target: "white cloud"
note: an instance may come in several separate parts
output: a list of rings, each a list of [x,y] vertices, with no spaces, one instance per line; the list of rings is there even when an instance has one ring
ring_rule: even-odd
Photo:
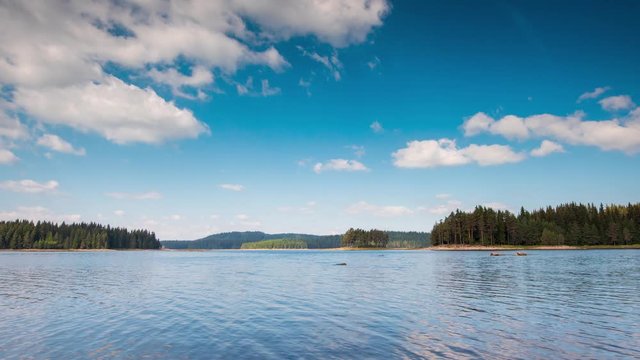
[[[483,113],[478,113],[462,124],[466,136],[476,135],[482,132],[489,132],[509,138],[513,138],[513,132],[499,132],[495,126],[505,118],[511,118],[515,122],[522,124],[526,127],[528,137],[547,138],[574,145],[595,146],[603,150],[616,150],[631,154],[640,151],[640,111],[635,109],[625,117],[618,119],[595,121],[584,120],[584,113],[579,112],[566,116],[560,116],[548,114],[533,115],[528,117],[518,117],[514,115],[508,115],[497,121]]]
[[[339,59],[337,52],[338,51],[334,51],[331,55],[321,55],[315,52],[310,52],[299,46],[298,48],[304,56],[308,57],[317,62],[323,65],[328,69],[335,81],[341,81],[341,72],[343,65]]]
[[[193,98],[193,97],[183,92],[181,88],[186,87],[199,88],[210,84],[214,82],[214,77],[211,71],[203,66],[199,65],[192,68],[190,75],[186,75],[179,72],[174,68],[170,68],[163,70],[159,70],[154,68],[148,71],[147,75],[156,82],[159,83],[165,84],[171,87],[174,95],[189,98]],[[198,94],[203,94],[202,92],[198,92]]]
[[[121,217],[125,215],[125,211],[123,210],[116,210],[113,212],[115,216]]]
[[[383,206],[371,204],[365,201],[361,201],[348,206],[345,210],[347,213],[355,215],[362,214],[372,215],[378,217],[397,217],[410,215],[415,212],[407,207],[394,205],[390,206]]]
[[[220,184],[219,187],[223,189],[238,192],[240,192],[245,190],[245,188],[243,185],[239,184]]]
[[[529,136],[529,132],[522,119],[512,115],[508,115],[502,118],[497,121],[490,117],[485,113],[479,112],[466,120],[462,126],[465,136],[473,136],[483,132],[501,135],[509,139],[525,139]]]
[[[58,152],[83,156],[87,153],[84,148],[75,148],[69,143],[63,139],[56,135],[50,134],[45,134],[40,137],[37,141],[37,145],[45,147]]]
[[[112,192],[110,193],[106,193],[105,195],[112,198],[122,200],[157,200],[162,198],[162,194],[155,192],[134,193],[120,192]]]
[[[436,215],[441,215],[448,214],[460,208],[462,204],[460,201],[451,199],[453,200],[449,200],[445,203],[434,206],[433,207],[425,208],[423,209],[430,213]]]
[[[6,138],[11,140],[15,140],[26,139],[29,135],[26,127],[15,117],[11,117],[0,109],[0,138]]]
[[[269,85],[269,81],[265,79],[263,79],[261,83],[262,87],[261,94],[265,97],[280,94],[281,90],[280,88],[276,87],[272,87]]]
[[[381,123],[377,121],[374,121],[374,122],[370,124],[370,129],[375,133],[381,133],[385,130],[384,129]]]
[[[605,110],[613,112],[621,110],[625,110],[630,109],[636,107],[632,100],[630,96],[626,95],[619,95],[617,96],[613,96],[605,98],[599,101],[599,103],[602,107]]]
[[[356,160],[336,159],[332,159],[324,163],[319,162],[315,164],[313,170],[318,174],[322,172],[329,171],[343,171],[347,172],[366,171],[370,171],[365,165],[360,162]]]
[[[325,1],[305,0],[258,1],[246,0],[237,0],[232,2],[238,5],[240,14],[248,16],[259,24],[270,34],[275,37],[286,38],[298,35],[314,35],[322,41],[327,42],[336,47],[342,47],[350,44],[363,42],[373,27],[382,25],[382,18],[391,9],[386,0],[329,0]]]
[[[593,99],[597,98],[607,91],[611,88],[607,86],[605,87],[598,87],[594,89],[594,90],[590,92],[586,92],[580,95],[577,101],[579,103],[585,100],[589,99]]]
[[[9,150],[5,149],[0,149],[0,165],[5,165],[12,164],[18,161],[19,159],[14,153]]]
[[[435,197],[436,199],[440,199],[442,200],[447,199],[451,197],[451,194],[446,193],[442,193],[440,194],[436,194]]]
[[[521,161],[525,158],[524,154],[514,152],[509,146],[503,145],[479,145],[473,144],[463,148],[457,148],[455,140],[445,139],[434,140],[412,141],[408,143],[406,148],[400,149],[392,154],[394,158],[394,166],[404,168],[429,168],[441,166],[454,166],[472,163],[476,163],[481,166],[486,166],[517,162]]]
[[[115,77],[109,76],[101,83],[89,83],[58,88],[18,89],[15,94],[15,102],[42,122],[57,125],[65,125],[86,132],[95,132],[118,144],[138,142],[147,143],[158,143],[185,138],[194,138],[209,131],[206,124],[199,122],[189,110],[177,108],[173,103],[165,101],[149,88],[143,89],[127,84]]]
[[[9,221],[18,219],[36,221],[43,221],[75,223],[82,221],[82,216],[78,214],[57,214],[47,208],[40,206],[26,207],[28,206],[21,206],[16,209],[11,211],[0,211],[0,220]]]
[[[52,180],[46,182],[40,183],[36,181],[28,179],[22,180],[9,180],[0,182],[0,189],[8,191],[24,193],[30,193],[34,194],[36,193],[55,192],[60,184],[56,181]]]
[[[535,157],[544,157],[552,153],[559,152],[564,152],[564,149],[562,145],[552,141],[548,140],[543,140],[541,144],[538,148],[531,150],[530,154]]]
[[[45,123],[66,125],[85,132],[95,132],[118,144],[135,142],[152,143],[195,137],[208,131],[207,126],[196,120],[190,112],[167,102],[150,89],[141,89],[109,74],[105,67],[113,65],[125,70],[128,79],[150,78],[156,84],[168,84],[176,95],[191,98],[205,99],[208,95],[200,88],[214,82],[214,72],[230,77],[239,69],[249,65],[265,67],[278,72],[290,66],[276,48],[277,43],[298,36],[312,36],[337,48],[365,41],[375,27],[380,26],[390,7],[386,0],[274,0],[262,1],[236,0],[214,1],[203,0],[183,1],[76,1],[53,0],[37,2],[0,2],[0,85],[11,89],[10,106],[19,105],[19,111],[30,115]],[[335,49],[331,55],[313,57],[325,66],[330,65],[333,77],[339,79],[342,66]],[[0,134],[13,137],[23,136],[24,132],[13,122],[9,131],[2,120]],[[277,94],[280,90],[263,81],[261,94],[267,96]],[[183,72],[182,68],[191,68],[190,73]],[[184,87],[192,88],[189,92],[182,91]]]

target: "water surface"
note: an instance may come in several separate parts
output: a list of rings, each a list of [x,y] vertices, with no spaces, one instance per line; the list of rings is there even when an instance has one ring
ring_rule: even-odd
[[[530,251],[528,257],[491,257],[485,252],[390,251],[308,251],[218,251],[196,252],[151,251],[41,253],[0,253],[0,358],[103,359],[113,358],[188,359],[219,358],[275,359],[290,358],[325,359],[456,358],[523,359],[594,358],[640,358],[640,250]],[[347,266],[334,266],[345,261]]]

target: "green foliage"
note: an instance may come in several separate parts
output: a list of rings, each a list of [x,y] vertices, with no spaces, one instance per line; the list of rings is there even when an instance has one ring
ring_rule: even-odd
[[[356,229],[350,228],[342,237],[342,247],[369,248],[386,248],[389,241],[389,234],[381,230],[373,229],[368,231],[361,229]]]
[[[241,244],[241,249],[307,249],[308,247],[307,243],[303,240],[283,239],[275,239],[273,240],[266,240],[255,242],[249,242]]]
[[[433,245],[512,245],[521,246],[544,245],[593,246],[604,245],[623,245],[640,244],[640,204],[599,206],[570,203],[529,212],[522,208],[517,216],[507,211],[498,211],[480,206],[476,207],[472,213],[457,211],[435,225],[432,231],[431,238]]]
[[[160,248],[160,243],[154,234],[145,230],[129,230],[122,228],[113,228],[93,223],[67,224],[63,223],[59,224],[48,222],[34,222],[23,220],[14,221],[0,221],[0,249],[156,249]]]

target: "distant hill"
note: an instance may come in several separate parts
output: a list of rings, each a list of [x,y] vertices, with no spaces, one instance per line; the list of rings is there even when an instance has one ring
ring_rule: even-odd
[[[201,239],[189,241],[173,240],[161,241],[163,246],[170,249],[240,249],[243,243],[281,239],[304,240],[310,249],[336,248],[341,246],[341,235],[316,235],[292,233],[270,234],[257,231],[249,231],[245,232],[229,232],[210,235]],[[405,232],[389,231],[389,247],[396,248],[413,248],[430,246],[430,238],[429,233],[419,232]]]

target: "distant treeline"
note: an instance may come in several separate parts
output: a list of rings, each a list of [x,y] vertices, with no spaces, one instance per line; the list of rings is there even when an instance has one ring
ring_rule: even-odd
[[[247,232],[231,232],[214,234],[201,239],[190,241],[171,240],[167,241],[162,241],[162,245],[168,248],[175,249],[240,249],[244,243],[268,240],[284,239],[301,240],[305,242],[310,249],[325,248],[335,248],[340,246],[340,235],[329,235],[323,236],[319,235],[297,234],[293,233],[271,234],[255,231],[249,231]]]
[[[36,222],[21,220],[15,221],[0,221],[0,249],[156,249],[160,248],[160,243],[154,233],[143,230],[135,230],[131,231],[123,228],[113,228],[93,223],[66,224],[64,223],[58,224],[50,222]]]
[[[303,240],[283,239],[276,239],[272,240],[266,240],[255,242],[251,242],[241,244],[241,249],[307,249],[308,247],[307,243]]]
[[[374,229],[368,231],[361,229],[356,229],[350,228],[342,237],[341,243],[343,247],[372,248],[386,248],[389,240],[389,235],[383,231]]]
[[[167,241],[162,241],[162,245],[167,248],[176,249],[240,249],[244,243],[278,239],[301,240],[305,242],[309,249],[337,248],[341,246],[341,235],[315,235],[291,233],[273,234],[267,234],[262,232],[252,231],[250,232],[231,232],[214,234],[201,239],[190,241],[171,240]],[[429,246],[429,234],[421,232],[400,232],[390,231],[386,233],[390,236],[386,247],[403,248],[416,248]]]
[[[571,203],[530,212],[522,208],[517,216],[512,213],[479,206],[471,213],[456,211],[434,226],[431,235],[432,245],[444,245],[448,244],[465,245],[567,245],[571,246],[616,245],[640,244],[640,204],[598,206]]]

